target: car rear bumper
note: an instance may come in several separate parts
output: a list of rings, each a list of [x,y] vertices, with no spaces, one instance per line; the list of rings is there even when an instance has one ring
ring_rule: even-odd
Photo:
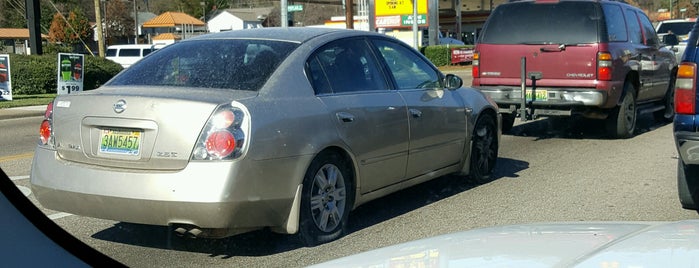
[[[292,206],[299,194],[299,186],[305,171],[296,172],[299,161],[310,161],[310,157],[293,158],[270,161],[247,161],[243,164],[229,162],[190,162],[184,170],[165,172],[103,168],[61,160],[53,150],[38,148],[33,159],[31,175],[32,191],[45,208],[91,217],[134,223],[158,225],[190,225],[205,229],[228,229],[227,235],[267,227],[271,227],[282,232],[295,232],[295,224],[288,221],[294,213]]]
[[[600,91],[588,89],[562,88],[543,88],[537,88],[536,91],[545,92],[547,96],[547,100],[537,100],[531,103],[535,106],[556,106],[560,107],[581,106],[590,106],[599,107],[604,105],[607,100],[607,96],[604,91]],[[516,105],[521,104],[522,98],[522,92],[521,88],[517,88],[505,86],[480,86],[475,87],[494,100],[499,105]]]

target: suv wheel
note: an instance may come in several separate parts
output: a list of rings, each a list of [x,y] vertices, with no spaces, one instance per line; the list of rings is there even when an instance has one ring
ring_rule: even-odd
[[[628,138],[632,136],[635,130],[637,115],[635,99],[635,92],[633,86],[627,82],[624,87],[624,96],[621,104],[613,109],[606,120],[608,134],[613,138]]]

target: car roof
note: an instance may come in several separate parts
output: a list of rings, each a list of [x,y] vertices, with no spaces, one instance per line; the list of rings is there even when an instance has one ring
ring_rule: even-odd
[[[302,43],[306,41],[323,35],[336,34],[347,36],[380,35],[376,33],[358,30],[345,29],[306,27],[288,27],[284,28],[280,27],[268,27],[266,28],[262,28],[228,31],[203,35],[181,41],[184,42],[192,40],[213,39],[248,39],[266,39]]]

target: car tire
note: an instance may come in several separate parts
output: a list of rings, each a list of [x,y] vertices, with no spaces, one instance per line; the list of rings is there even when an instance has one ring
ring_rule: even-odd
[[[500,115],[502,115],[502,123],[501,128],[502,132],[509,132],[513,127],[515,120],[515,115],[511,113],[505,113]]]
[[[637,117],[637,111],[634,88],[628,81],[624,86],[624,95],[621,104],[613,109],[606,120],[607,130],[610,137],[615,138],[628,138],[633,136],[635,130]]]
[[[308,246],[314,246],[335,240],[345,234],[349,213],[352,207],[353,199],[353,188],[351,174],[347,161],[335,153],[325,152],[317,156],[310,165],[304,177],[302,192],[299,231],[301,242]]]
[[[478,120],[475,126],[472,139],[469,176],[475,181],[481,183],[485,183],[492,180],[492,174],[497,160],[498,150],[498,132],[495,118],[488,114],[483,114]]]
[[[696,210],[699,214],[699,167],[691,165],[684,165],[681,159],[678,159],[677,171],[678,187],[678,193],[681,204],[683,208],[687,209]]]
[[[675,113],[674,102],[674,91],[676,75],[673,73],[672,77],[669,84],[668,89],[665,96],[663,100],[664,109],[653,112],[654,119],[658,122],[665,123],[672,122],[674,118]]]

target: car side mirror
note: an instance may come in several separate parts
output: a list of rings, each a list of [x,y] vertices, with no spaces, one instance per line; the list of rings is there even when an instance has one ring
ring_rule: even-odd
[[[447,74],[444,80],[445,82],[445,87],[450,90],[452,90],[460,88],[463,84],[463,80],[459,77],[453,74]]]

